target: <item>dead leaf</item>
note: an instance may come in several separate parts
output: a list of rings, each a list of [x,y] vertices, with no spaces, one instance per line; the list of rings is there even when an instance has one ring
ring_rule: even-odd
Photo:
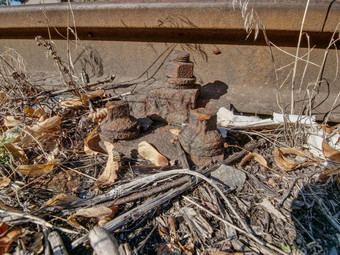
[[[20,120],[15,119],[13,116],[4,116],[4,126],[9,129],[19,125],[21,124]]]
[[[115,159],[114,154],[114,146],[111,142],[104,141],[104,144],[108,153],[108,160],[105,168],[103,172],[98,178],[96,182],[97,185],[100,186],[110,185],[114,183],[118,177],[117,173],[119,169],[119,162]]]
[[[67,219],[73,226],[78,227],[82,227],[77,220],[77,217],[93,218],[97,218],[98,220],[98,225],[102,225],[106,223],[111,220],[114,216],[114,214],[113,210],[107,207],[103,206],[96,206],[98,207],[84,208],[80,209],[74,214],[68,217],[68,219]]]
[[[30,129],[33,130],[35,132],[41,132],[58,127],[58,129],[60,129],[61,117],[59,116],[54,116],[52,117],[51,117],[42,122],[36,124]]]
[[[46,117],[44,110],[41,108],[35,109],[27,107],[23,111],[26,115],[33,118],[37,118]]]
[[[92,121],[100,121],[104,119],[107,115],[107,108],[99,108],[101,109],[96,109],[96,112],[91,112],[88,116],[87,118],[90,119],[92,119]]]
[[[64,108],[76,108],[83,107],[84,105],[84,104],[80,98],[65,98],[65,99],[59,102],[58,105],[59,107]]]
[[[21,136],[22,130],[17,127],[15,127],[8,130],[4,133],[2,135],[0,139],[0,146],[5,145],[12,142],[16,142],[19,138]]]
[[[178,136],[180,132],[180,129],[169,129],[170,132],[176,136]]]
[[[23,139],[22,138],[22,143],[23,147],[25,147],[34,140],[40,141],[42,139],[46,139],[46,137],[50,137],[55,135],[55,131],[57,131],[61,129],[60,125],[61,123],[61,117],[59,116],[55,116],[49,118],[42,122],[40,122],[31,127],[26,129],[26,132]]]
[[[101,147],[99,145],[100,140],[101,140],[99,135],[94,135],[98,129],[98,126],[92,130],[89,135],[85,138],[84,143],[84,152],[88,155],[96,155],[99,153],[103,153],[103,151]]]
[[[274,147],[274,149],[273,153],[275,162],[278,167],[285,171],[291,171],[299,167],[300,167],[301,164],[300,163],[296,163],[295,161],[288,158],[284,156],[284,155],[280,149],[276,147]]]
[[[17,157],[18,157],[22,164],[23,163],[27,163],[28,161],[28,159],[24,151],[18,144],[14,143],[9,143],[4,145],[5,148],[12,153]]]
[[[266,167],[268,167],[266,159],[264,157],[257,153],[249,153],[249,154],[245,156],[242,160],[240,164],[241,167],[249,161],[253,159],[263,166]]]
[[[91,91],[83,94],[81,94],[81,97],[75,98],[66,98],[60,102],[59,102],[58,106],[64,108],[76,108],[86,106],[88,105],[88,101],[94,98],[99,97],[104,97],[105,95],[105,91],[100,89],[100,90]]]
[[[329,145],[324,141],[322,143],[322,150],[325,157],[330,159],[338,163],[340,163],[340,151],[339,151],[335,149]]]
[[[81,199],[75,196],[69,195],[64,193],[60,193],[48,200],[42,207],[43,208],[50,206],[54,206],[58,205],[72,202],[80,200]]]
[[[82,100],[87,101],[93,99],[97,97],[101,97],[101,98],[105,96],[105,91],[102,89],[97,89],[99,90],[92,91],[82,94],[81,93]]]
[[[12,229],[8,231],[8,227],[6,223],[2,222],[0,226],[0,249],[0,254],[4,254],[8,251],[11,244],[13,242],[17,241],[21,234],[21,230],[19,229]]]
[[[159,166],[163,167],[168,166],[169,162],[167,158],[161,154],[150,144],[145,141],[142,141],[142,142],[138,144],[138,153],[144,158],[152,162],[155,166]]]
[[[326,170],[320,174],[319,179],[321,180],[325,180],[327,177],[335,175],[339,175],[340,173],[340,168],[333,168],[335,169],[330,169]]]
[[[9,185],[11,181],[9,178],[5,177],[0,177],[0,188],[3,188],[9,186]]]
[[[1,222],[0,225],[0,236],[2,236],[6,231],[7,233],[8,228],[7,224],[5,222]]]
[[[280,149],[280,150],[283,155],[290,154],[291,154],[303,157],[309,158],[309,157],[302,149],[293,147],[283,147],[281,148]]]
[[[29,176],[38,176],[46,174],[52,171],[55,163],[55,161],[53,160],[43,164],[25,165],[19,165],[15,170],[21,174]]]

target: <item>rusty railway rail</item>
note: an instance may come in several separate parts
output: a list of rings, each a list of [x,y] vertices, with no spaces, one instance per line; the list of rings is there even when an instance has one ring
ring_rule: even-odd
[[[265,28],[267,37],[276,45],[293,55],[288,55],[272,46],[272,51],[278,76],[275,75],[271,54],[261,31],[258,38],[254,41],[254,33],[246,40],[247,34],[244,29],[244,20],[239,9],[233,9],[232,0],[198,1],[120,1],[88,3],[56,4],[44,5],[31,5],[0,8],[0,52],[4,51],[6,47],[14,48],[23,56],[27,63],[28,72],[55,72],[52,60],[47,59],[44,51],[36,47],[34,39],[37,35],[49,37],[47,26],[61,56],[65,57],[67,48],[71,47],[72,57],[78,70],[86,71],[92,80],[103,74],[116,74],[119,90],[135,88],[136,93],[143,93],[143,86],[152,81],[164,81],[162,65],[172,49],[181,49],[190,53],[195,66],[195,74],[198,83],[202,85],[200,105],[209,103],[215,108],[231,104],[239,111],[266,114],[279,110],[276,94],[279,89],[284,107],[289,105],[290,88],[287,84],[278,89],[277,76],[280,86],[290,72],[295,52],[306,1],[293,1],[289,0],[271,1],[258,0],[254,2],[253,7]],[[307,13],[304,29],[310,37],[310,44],[313,49],[309,57],[314,64],[309,64],[303,85],[303,91],[315,78],[324,57],[325,51],[340,20],[340,2],[335,2],[329,12],[323,31],[323,26],[330,1],[322,1],[312,0]],[[330,48],[323,76],[325,82],[321,86],[316,103],[317,108],[312,111],[320,118],[339,102],[335,102],[339,89],[339,79],[336,75],[337,66],[336,49]],[[75,31],[80,40],[77,44],[67,44],[65,38],[69,33],[70,39]],[[340,106],[334,110],[331,120],[340,121]],[[303,61],[299,61],[297,77],[298,84],[304,68]],[[307,54],[307,42],[305,38],[302,42],[301,54]]]

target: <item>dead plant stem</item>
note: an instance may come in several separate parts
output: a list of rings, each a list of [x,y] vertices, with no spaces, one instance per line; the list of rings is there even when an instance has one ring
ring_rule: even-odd
[[[307,1],[304,14],[301,25],[300,30],[299,36],[298,43],[295,56],[295,60],[292,77],[291,94],[291,107],[290,114],[294,114],[295,103],[294,99],[295,81],[296,77],[297,65],[299,54],[300,46],[303,33],[303,29],[310,1],[311,0],[307,0]]]
[[[214,213],[195,202],[189,198],[185,196],[183,196],[183,198],[200,209],[204,211],[209,214],[218,219],[227,225],[233,228],[243,234],[252,239],[257,243],[263,246],[266,246],[272,249],[276,252],[281,254],[286,255],[286,253],[276,247],[261,240],[249,232],[247,232],[222,218]],[[273,252],[272,252],[269,254],[277,254]]]
[[[76,231],[70,230],[65,228],[54,226],[51,224],[42,219],[35,216],[23,213],[15,212],[8,211],[0,209],[0,214],[2,214],[2,217],[7,216],[13,217],[24,218],[30,219],[33,223],[49,228],[56,229],[69,234],[78,234],[78,232]]]

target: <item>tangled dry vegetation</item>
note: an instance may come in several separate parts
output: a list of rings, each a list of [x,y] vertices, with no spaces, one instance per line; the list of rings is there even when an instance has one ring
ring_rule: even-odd
[[[105,103],[111,100],[100,87],[107,82],[112,82],[112,78],[88,85],[73,74],[74,70],[59,57],[53,43],[38,36],[37,42],[49,52],[59,69],[63,90],[49,91],[30,82],[23,60],[15,51],[9,50],[0,55],[1,152],[0,205],[0,214],[2,221],[0,228],[0,253],[31,254],[55,254],[67,254],[92,254],[96,249],[105,254],[172,254],[336,254],[340,247],[339,167],[340,161],[340,152],[328,144],[326,138],[339,134],[339,126],[322,125],[324,133],[323,158],[317,157],[302,148],[292,147],[286,135],[287,124],[266,130],[234,129],[228,130],[224,160],[200,167],[191,166],[191,170],[183,168],[189,163],[181,161],[169,167],[151,166],[150,161],[155,164],[161,155],[146,146],[146,152],[153,154],[149,161],[141,157],[133,158],[115,153],[113,144],[106,143],[107,154],[95,146],[98,124],[106,115]],[[97,247],[96,240],[108,233],[94,226],[101,226],[113,234],[109,239],[113,241],[103,247]],[[223,179],[221,170],[233,173]]]

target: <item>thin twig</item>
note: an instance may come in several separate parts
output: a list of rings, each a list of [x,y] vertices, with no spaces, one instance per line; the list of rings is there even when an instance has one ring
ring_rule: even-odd
[[[291,193],[293,188],[298,180],[302,178],[303,177],[299,177],[295,178],[292,184],[286,193],[282,198],[277,205],[278,208],[282,207],[282,206],[287,198],[289,197]]]
[[[294,112],[295,104],[294,99],[295,81],[297,68],[297,64],[298,60],[300,47],[303,31],[304,24],[308,9],[310,1],[311,0],[307,0],[307,1],[304,14],[301,25],[300,30],[298,42],[297,48],[296,49],[295,60],[292,77],[291,96],[291,109],[290,114],[294,114]]]
[[[266,246],[274,250],[275,250],[275,252],[286,255],[286,253],[274,246],[263,241],[259,239],[251,233],[245,231],[236,226],[210,211],[197,203],[185,196],[183,196],[183,198],[199,208],[200,209],[213,216],[221,221],[227,225],[233,228],[243,234],[252,239],[259,244],[263,246]],[[271,254],[275,254],[277,253],[273,253]]]
[[[2,214],[2,217],[11,216],[9,217],[14,217],[25,218],[29,219],[34,223],[40,225],[44,227],[55,229],[70,234],[78,234],[78,232],[76,231],[70,230],[65,228],[54,226],[51,224],[42,219],[35,216],[30,215],[22,213],[17,212],[13,212],[0,209],[0,214]]]

